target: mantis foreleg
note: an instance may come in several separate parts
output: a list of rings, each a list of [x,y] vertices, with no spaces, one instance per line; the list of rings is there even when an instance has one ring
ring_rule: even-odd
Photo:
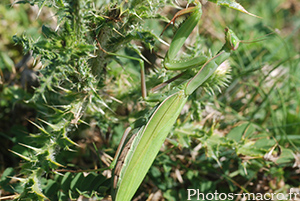
[[[201,4],[197,0],[195,3],[196,6],[191,8],[184,9],[183,11],[179,11],[172,20],[173,21],[179,16],[183,14],[190,13],[191,13],[189,17],[186,20],[179,28],[176,33],[170,45],[170,47],[165,57],[163,64],[166,69],[171,70],[181,70],[202,65],[206,62],[208,58],[207,57],[203,55],[196,57],[187,59],[179,60],[175,60],[176,56],[180,49],[183,45],[186,39],[191,33],[196,26],[200,19],[202,14],[202,8]]]

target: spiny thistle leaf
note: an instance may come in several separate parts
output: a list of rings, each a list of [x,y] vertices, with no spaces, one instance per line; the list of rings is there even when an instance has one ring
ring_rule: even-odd
[[[31,162],[35,162],[35,160],[33,160],[33,159],[18,153],[12,150],[8,150],[11,152],[25,160]]]
[[[63,129],[68,123],[66,120],[62,120],[60,121],[56,124],[52,124],[44,120],[40,119],[38,120],[46,124],[54,130],[52,131],[59,131]]]
[[[49,199],[42,193],[41,189],[41,185],[39,180],[37,176],[37,175],[34,174],[32,178],[30,179],[33,181],[33,185],[31,187],[32,191],[37,195],[38,195],[39,199],[42,200],[44,199],[42,198]]]
[[[42,149],[33,147],[34,146],[27,145],[22,143],[18,143],[21,145],[35,151],[37,153],[42,153]]]
[[[28,120],[29,122],[35,126],[41,131],[49,136],[51,135],[46,129],[41,126],[40,126],[34,122],[30,120]]]

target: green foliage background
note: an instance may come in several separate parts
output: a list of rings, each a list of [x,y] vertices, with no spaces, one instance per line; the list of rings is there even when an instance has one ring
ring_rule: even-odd
[[[180,7],[172,2],[163,0],[143,1],[136,0],[128,1],[79,0],[75,1],[22,1],[18,4],[5,0],[0,2],[0,85],[0,172],[0,196],[8,199],[31,200],[59,200],[76,199],[80,196],[99,199],[109,199],[110,189],[110,171],[90,172],[86,171],[108,166],[116,150],[124,129],[137,121],[145,121],[146,114],[156,103],[145,102],[141,99],[139,67],[136,61],[107,55],[101,48],[107,51],[139,58],[143,55],[151,64],[145,62],[147,73],[147,85],[149,89],[177,74],[162,69],[160,55],[164,55],[168,48],[160,39],[170,42],[178,24],[171,28],[161,37],[158,37],[166,24]],[[231,72],[228,87],[221,87],[221,94],[212,80],[190,98],[186,109],[180,116],[161,151],[136,195],[138,200],[145,200],[150,196],[168,200],[187,200],[187,188],[200,189],[202,193],[216,192],[251,192],[255,193],[278,192],[287,193],[291,188],[300,189],[299,154],[300,140],[299,92],[300,12],[300,3],[294,0],[271,0],[267,4],[263,1],[239,1],[249,11],[263,18],[256,18],[209,2],[203,6],[203,15],[197,30],[190,38],[184,50],[188,57],[202,52],[208,55],[214,55],[224,42],[224,27],[229,26],[242,40],[254,40],[274,31],[264,41],[242,44],[230,59]],[[179,84],[180,80],[162,90],[161,94],[166,94]]]

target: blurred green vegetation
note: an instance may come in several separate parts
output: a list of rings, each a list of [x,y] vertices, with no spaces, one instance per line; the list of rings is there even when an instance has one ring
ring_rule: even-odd
[[[172,2],[160,0],[150,1],[131,1],[127,4],[121,1],[72,1],[64,7],[61,1],[25,1],[24,4],[13,4],[8,0],[1,0],[0,5],[0,172],[0,196],[13,199],[16,194],[20,200],[35,200],[42,199],[59,200],[76,199],[80,196],[101,199],[110,195],[108,172],[84,174],[78,170],[95,169],[107,166],[114,154],[125,128],[147,113],[155,103],[146,103],[141,100],[140,81],[140,71],[135,61],[106,55],[96,44],[96,36],[104,50],[137,57],[144,55],[152,64],[146,64],[148,89],[176,75],[161,68],[159,55],[164,55],[168,47],[158,40],[159,35],[168,21],[178,10]],[[223,30],[227,25],[244,41],[230,58],[231,78],[228,86],[210,93],[202,89],[193,94],[187,105],[188,111],[183,112],[136,195],[141,200],[145,200],[150,196],[158,196],[157,200],[164,198],[168,200],[187,200],[187,188],[200,189],[202,193],[216,192],[223,193],[260,192],[287,193],[291,188],[300,189],[299,153],[300,145],[300,71],[300,2],[296,0],[274,0],[270,1],[239,1],[247,10],[262,18],[256,18],[230,9],[217,6],[209,2],[203,6],[203,16],[198,28],[190,38],[184,51],[192,55],[200,51],[213,56],[224,42]],[[180,21],[167,30],[162,39],[170,43],[175,30],[180,25]],[[177,85],[179,81],[165,88],[163,94]]]

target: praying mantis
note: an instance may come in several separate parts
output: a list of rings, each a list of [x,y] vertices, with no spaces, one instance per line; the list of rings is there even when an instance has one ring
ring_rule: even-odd
[[[205,56],[199,56],[194,58],[182,60],[175,60],[177,53],[193,30],[196,26],[201,17],[202,11],[200,1],[194,1],[195,6],[179,11],[172,20],[173,21],[182,14],[191,14],[181,25],[174,36],[164,60],[163,64],[166,69],[173,70],[180,70],[198,66],[202,66],[196,75],[187,81],[182,89],[170,95],[155,108],[147,123],[140,127],[133,130],[132,135],[123,148],[122,147],[128,134],[132,131],[129,127],[126,129],[113,161],[111,167],[115,166],[113,172],[113,179],[112,197],[114,201],[127,201],[131,200],[147,173],[166,138],[179,115],[189,96],[207,80],[224,61],[230,57],[231,53],[238,48],[240,41],[233,31],[228,28],[225,29],[225,43],[218,53],[210,59]],[[245,12],[242,7],[237,7],[238,4],[231,0],[218,2],[214,0],[214,2]],[[138,59],[126,56],[126,58],[138,60],[141,66],[141,71],[143,74],[143,63]],[[142,82],[145,80],[142,74]],[[142,88],[145,89],[145,85],[142,84]],[[144,91],[143,95],[144,99],[146,95]],[[113,53],[109,54],[119,56]],[[230,2],[234,4],[229,5]]]

